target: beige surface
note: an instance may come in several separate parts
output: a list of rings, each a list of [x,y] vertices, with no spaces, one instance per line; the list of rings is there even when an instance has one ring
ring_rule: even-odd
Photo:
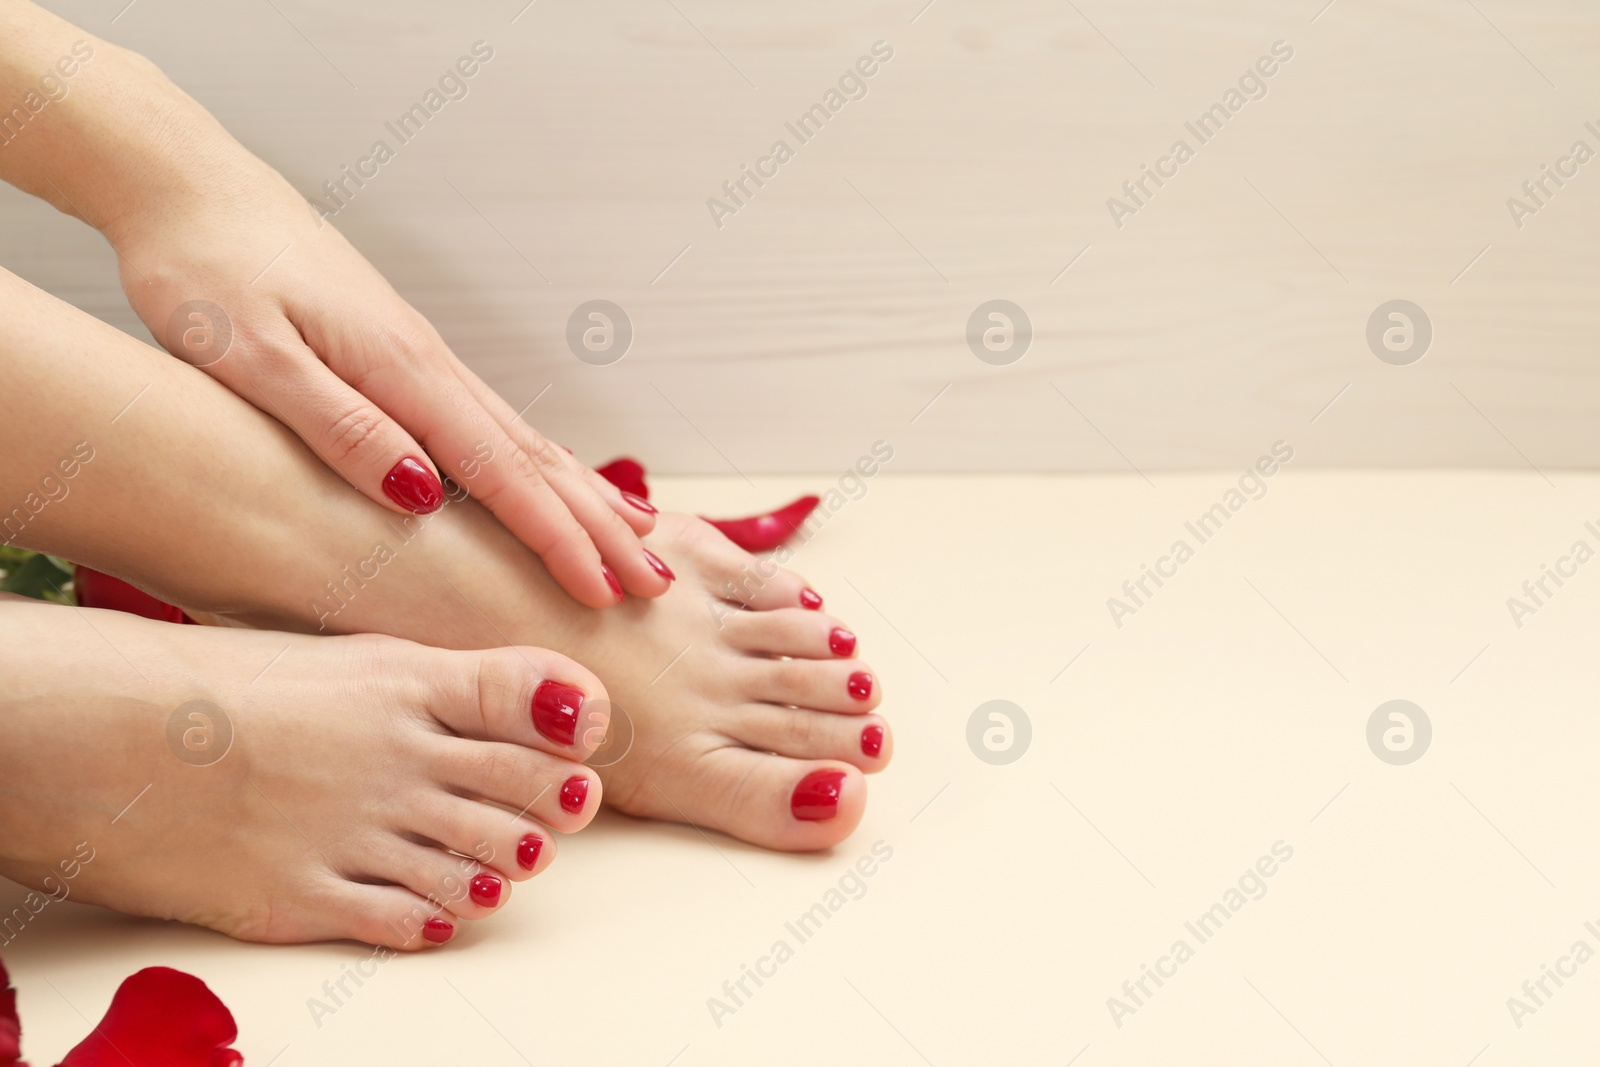
[[[909,0],[783,4],[728,0],[498,0],[478,2],[276,0],[248,5],[166,0],[63,0],[55,9],[156,59],[308,197],[362,156],[476,39],[494,46],[495,57],[337,217],[337,223],[517,408],[553,384],[531,417],[578,452],[642,450],[663,470],[710,474],[828,469],[950,389],[904,434],[906,470],[981,470],[1226,467],[1352,386],[1340,403],[1359,426],[1307,461],[1327,465],[1507,467],[1600,466],[1600,375],[1594,362],[1600,162],[1589,163],[1519,229],[1505,203],[1581,138],[1598,151],[1600,7],[1585,0],[1234,0],[1219,4],[1149,0]],[[0,189],[0,263],[140,334],[117,290],[111,254],[94,233]],[[719,230],[705,205],[880,38],[896,57]],[[620,302],[636,324],[635,347],[613,368],[578,364],[562,339],[569,313],[593,297]],[[1411,369],[1379,365],[1363,342],[1368,314],[1393,297],[1420,303],[1436,326],[1434,350]],[[995,369],[971,357],[963,329],[976,304],[999,296],[1027,308],[1039,336],[1020,364]],[[1201,147],[1184,129],[1281,38],[1296,54],[1213,141]],[[1198,155],[1120,230],[1105,203],[1186,135]]]
[[[1600,562],[1587,565],[1518,630],[1504,602],[1577,540],[1600,514],[1600,476],[1513,474],[1308,472],[1289,465],[1119,631],[1104,602],[1236,482],[1234,472],[1138,477],[878,479],[799,554],[798,565],[856,629],[885,682],[898,750],[858,833],[827,856],[769,855],[715,835],[610,817],[563,845],[558,863],[497,917],[448,950],[390,963],[319,1030],[306,1001],[366,953],[356,947],[263,948],[69,905],[51,909],[4,953],[20,987],[33,1061],[51,1063],[101,1010],[121,975],[158,962],[200,973],[238,1013],[249,1063],[297,1065],[398,1062],[627,1064],[1020,1063],[1134,1064],[1483,1065],[1577,1062],[1594,1049],[1600,962],[1591,962],[1517,1029],[1505,1001],[1567,950],[1600,915],[1600,870],[1592,846],[1600,730],[1593,713]],[[1105,1004],[1281,839],[1294,857],[1119,1030]],[[706,1003],[881,840],[894,855],[743,1008],[716,1027]],[[1434,723],[1432,748],[1409,767],[1380,763],[1363,738],[1371,711],[1393,697],[1416,701]],[[1031,749],[1011,766],[981,764],[964,740],[972,709],[995,697],[1022,705],[1036,730]],[[665,481],[660,495],[671,506],[732,512],[826,480]]]

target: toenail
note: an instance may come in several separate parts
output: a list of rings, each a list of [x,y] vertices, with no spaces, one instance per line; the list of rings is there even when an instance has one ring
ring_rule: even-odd
[[[441,483],[431,470],[415,458],[408,457],[397,462],[384,478],[382,484],[385,495],[396,504],[415,514],[426,514],[437,510],[443,504],[443,491]]]
[[[575,775],[567,780],[561,788],[559,798],[562,809],[571,814],[576,814],[582,811],[585,805],[590,782],[585,776]]]
[[[802,589],[800,596],[800,603],[803,608],[810,610],[818,610],[822,607],[823,601],[821,597],[814,591],[808,587]]]
[[[676,579],[674,572],[658,557],[646,548],[644,554],[648,563],[657,574],[671,581]]]
[[[881,753],[884,736],[883,726],[871,725],[864,728],[861,734],[860,743],[862,753],[867,756],[875,758]]]
[[[847,682],[847,688],[851,697],[858,700],[865,701],[871,697],[873,686],[873,677],[869,672],[857,671],[850,675]]]
[[[538,685],[532,699],[532,720],[538,732],[545,737],[562,745],[572,745],[575,739],[579,713],[586,695],[578,688],[546,679]]]
[[[479,874],[472,879],[469,888],[469,894],[472,901],[480,906],[487,908],[494,908],[498,903],[502,892],[503,884],[500,878],[491,874]]]
[[[601,569],[603,577],[613,594],[617,602],[622,602],[624,598],[624,592],[618,580],[615,575],[607,565],[602,564]]]
[[[543,839],[535,834],[527,834],[519,841],[517,851],[517,862],[524,870],[531,871],[536,867],[543,843]]]
[[[829,770],[813,772],[805,776],[796,787],[791,798],[791,809],[794,819],[805,821],[825,821],[836,816],[845,772]]]
[[[635,494],[625,491],[621,493],[622,498],[630,505],[648,514],[656,514],[658,510],[647,501]]]
[[[829,635],[829,647],[836,656],[847,657],[851,656],[857,644],[857,637],[848,630],[835,627]]]
[[[422,935],[425,940],[435,943],[442,943],[450,940],[454,932],[454,926],[447,921],[439,918],[430,918],[423,924]]]

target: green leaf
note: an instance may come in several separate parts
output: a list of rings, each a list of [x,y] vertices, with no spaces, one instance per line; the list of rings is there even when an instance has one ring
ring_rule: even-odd
[[[71,573],[60,566],[50,557],[40,554],[27,554],[20,562],[8,557],[4,561],[6,568],[5,578],[0,579],[0,591],[9,592],[44,600],[62,603],[72,603],[67,595],[72,579]]]

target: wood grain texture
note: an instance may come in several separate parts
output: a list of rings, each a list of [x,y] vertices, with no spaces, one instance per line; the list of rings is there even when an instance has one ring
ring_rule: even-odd
[[[1599,152],[1600,9],[1571,0],[1442,2],[1042,2],[771,5],[702,0],[477,4],[140,1],[100,0],[54,6],[90,30],[150,55],[309,197],[354,162],[479,39],[495,56],[342,210],[335,221],[515,407],[550,387],[528,418],[590,460],[636,452],[664,472],[755,473],[842,467],[880,438],[894,442],[899,470],[1153,469],[1242,466],[1283,438],[1307,465],[1579,467],[1600,465],[1600,377],[1594,364],[1600,160],[1583,167],[1518,228],[1505,202],[1581,139]],[[121,304],[110,251],[84,228],[13,192],[0,198],[0,253],[6,265],[98,316],[147,336]],[[573,308],[599,297],[623,306],[636,333],[626,358],[603,368],[574,359],[563,336]],[[967,316],[993,297],[1022,305],[1036,330],[1030,351],[1009,367],[980,363],[965,342]],[[1411,367],[1380,363],[1364,340],[1368,315],[1394,297],[1420,304],[1433,323],[1432,349]],[[880,40],[894,55],[806,144],[785,130]],[[1294,54],[1206,144],[1185,129],[1279,41]],[[781,138],[795,155],[718,228],[706,203]],[[1119,228],[1106,204],[1183,137],[1195,154]]]

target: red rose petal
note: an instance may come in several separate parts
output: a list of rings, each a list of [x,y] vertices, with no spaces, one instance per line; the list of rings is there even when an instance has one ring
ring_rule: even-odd
[[[2,962],[0,962],[0,1067],[27,1067],[20,1060],[20,1040],[21,1028],[16,1006],[16,990],[11,986],[9,976]]]
[[[814,495],[807,495],[773,512],[744,519],[722,520],[704,519],[740,547],[752,552],[766,551],[776,547],[788,539],[818,505],[820,499]]]
[[[237,1067],[244,1062],[241,1054],[229,1047],[237,1037],[237,1026],[230,1012],[199,978],[170,968],[154,967],[139,971],[122,982],[98,1028],[68,1054],[58,1067],[127,1067],[128,1063],[166,1067]]]
[[[622,491],[630,492],[646,500],[649,500],[649,490],[645,480],[645,470],[639,462],[629,457],[621,457],[597,469],[597,473]]]
[[[80,606],[116,610],[159,621],[178,623],[192,622],[181,609],[166,603],[122,580],[79,564],[74,567],[74,584],[76,600]]]

